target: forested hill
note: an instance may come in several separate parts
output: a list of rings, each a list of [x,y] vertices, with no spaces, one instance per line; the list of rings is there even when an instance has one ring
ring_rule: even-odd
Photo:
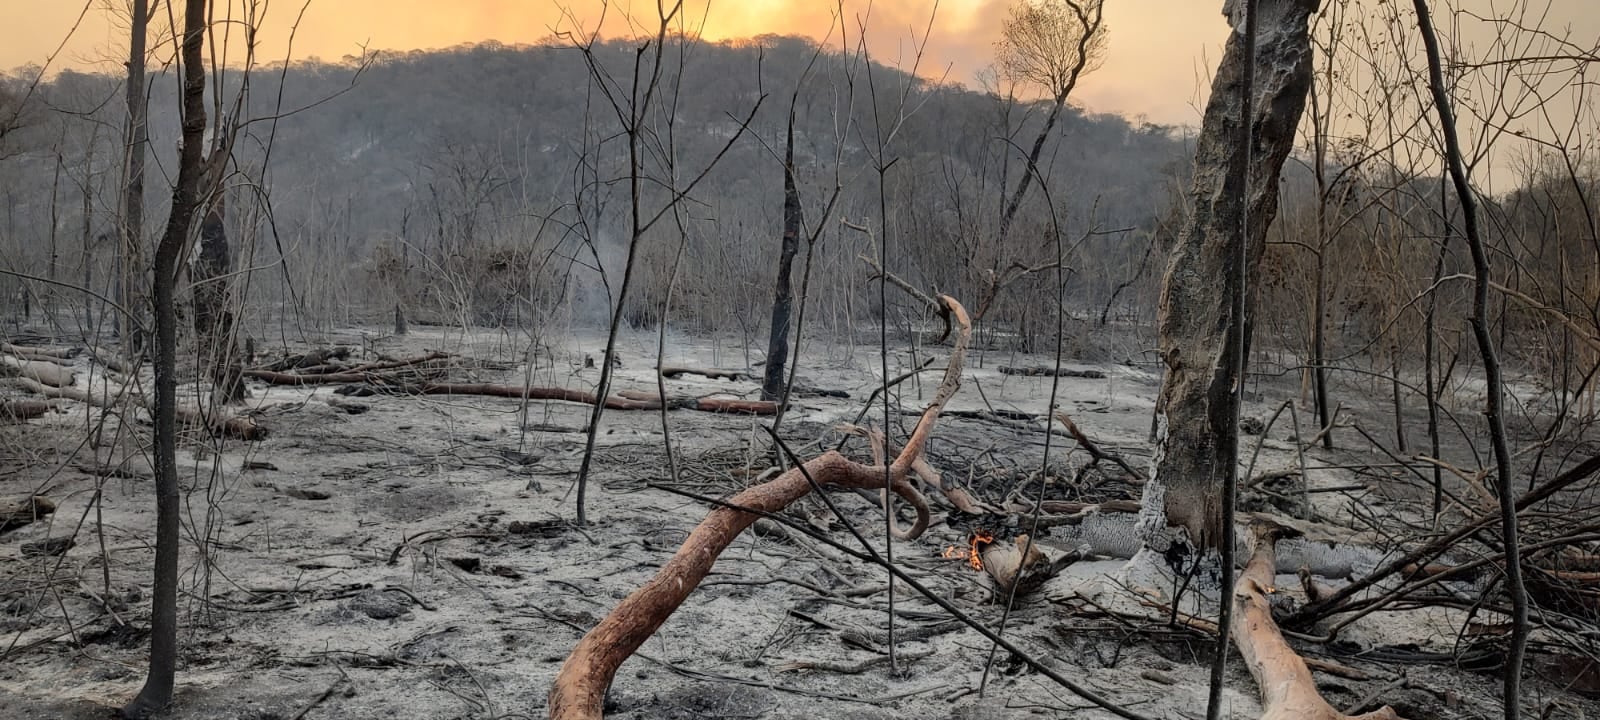
[[[670,44],[641,140],[647,206],[662,207],[669,177],[681,185],[696,177],[751,117],[748,127],[683,204],[690,253],[717,261],[683,269],[685,313],[719,325],[734,308],[695,305],[728,295],[693,290],[735,272],[737,302],[758,305],[769,289],[782,209],[782,157],[785,120],[796,87],[796,163],[809,222],[818,217],[837,176],[845,186],[835,216],[877,221],[880,164],[889,166],[883,177],[894,271],[951,291],[981,292],[980,269],[1038,257],[1053,209],[1062,232],[1077,237],[1093,227],[1150,229],[1187,170],[1182,131],[1066,109],[1040,160],[1049,181],[1027,197],[1011,249],[989,247],[1004,193],[1016,185],[1048,106],[916,79],[895,69],[829,53],[812,62],[814,46],[805,38],[765,37],[750,42]],[[543,247],[579,265],[613,266],[627,231],[627,141],[612,101],[627,105],[637,44],[613,40],[595,45],[592,56],[610,78],[603,87],[592,81],[583,53],[569,47],[484,44],[431,52],[385,53],[359,72],[356,62],[309,62],[253,72],[245,118],[254,120],[234,149],[241,172],[231,186],[247,197],[229,205],[258,263],[276,261],[280,246],[290,268],[372,281],[380,254],[405,246],[432,261],[408,260],[412,267],[438,266],[469,248]],[[43,267],[54,192],[57,244],[82,224],[77,198],[87,179],[95,235],[113,228],[124,107],[120,77],[65,72],[38,90],[45,108],[25,115],[29,125],[6,139],[7,242],[34,271]],[[154,75],[151,94],[151,168],[147,237],[163,218],[177,135],[176,81],[170,72]],[[1099,257],[1125,264],[1138,260],[1148,239],[1124,233],[1095,240]],[[840,271],[873,239],[840,232],[833,222],[823,244]],[[658,265],[673,255],[677,228],[670,218],[641,250]],[[306,302],[336,307],[341,284],[300,289]],[[646,277],[637,302],[654,302],[665,281]],[[271,214],[248,212],[256,184],[265,189]],[[231,99],[243,75],[227,73],[225,95]],[[60,250],[58,264],[74,265],[73,250]],[[276,292],[264,277],[251,292]],[[504,308],[504,298],[474,303]]]

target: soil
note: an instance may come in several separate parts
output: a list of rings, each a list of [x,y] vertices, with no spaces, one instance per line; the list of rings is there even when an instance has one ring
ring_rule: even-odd
[[[248,406],[272,435],[254,444],[187,436],[179,460],[186,496],[182,655],[173,719],[543,718],[549,684],[576,638],[670,557],[707,506],[652,486],[663,483],[713,497],[735,492],[771,464],[764,419],[676,410],[667,415],[679,478],[672,479],[658,412],[608,411],[602,420],[584,528],[574,525],[574,484],[590,408],[570,403],[458,397],[336,396],[333,387],[252,386]],[[1000,651],[984,681],[991,644],[900,584],[893,593],[898,673],[888,667],[886,573],[797,533],[746,533],[722,556],[713,575],[620,672],[607,700],[609,718],[945,718],[1110,717]],[[44,419],[0,427],[0,495],[45,494],[60,505],[51,519],[0,536],[0,718],[103,718],[138,692],[146,660],[154,511],[143,424],[110,422],[95,434],[100,412],[66,401]],[[1122,571],[1125,560],[1077,562],[1041,591],[1018,599],[1004,633],[1087,687],[1148,718],[1204,717],[1211,636],[1157,619],[1109,616],[1093,603]],[[1077,474],[1087,457],[1068,437],[1040,432],[1045,416],[1055,378],[1002,375],[999,366],[1052,366],[1053,357],[992,351],[974,358],[929,451],[936,466],[992,502],[1014,489],[1035,489],[1045,466],[1052,500],[1138,498],[1114,467]],[[1412,719],[1498,717],[1498,678],[1453,666],[1461,614],[1427,609],[1376,615],[1357,624],[1337,648],[1301,645],[1306,656],[1327,656],[1372,674],[1365,682],[1316,673],[1320,688],[1334,705],[1345,709],[1374,694]],[[398,339],[353,329],[318,339],[400,358],[441,349],[509,365],[458,372],[451,380],[593,387],[604,339],[591,333],[528,354],[524,337],[417,327]],[[1156,367],[1112,362],[1067,365],[1105,376],[1059,378],[1059,405],[1104,449],[1147,468]],[[802,348],[801,384],[851,395],[800,398],[781,433],[802,457],[832,446],[880,379],[876,346],[817,343]],[[992,628],[1006,615],[975,571],[942,551],[966,543],[965,529],[940,521],[919,541],[893,543],[894,561]],[[1358,487],[1313,496],[1328,519],[1415,500],[1420,490],[1370,472],[1325,468],[1311,473],[1312,488]],[[654,391],[654,332],[625,333],[615,388]],[[726,342],[674,338],[667,363],[722,368],[741,364]],[[1534,679],[1530,699],[1551,717],[1594,717],[1600,704]],[[670,394],[757,397],[756,383],[684,375],[666,382]],[[1262,419],[1299,391],[1297,377],[1262,379],[1245,414]],[[939,378],[931,371],[899,388],[894,425],[907,430]],[[1259,712],[1253,680],[1233,661],[1227,680],[1227,714],[1254,718]],[[833,494],[850,521],[883,549],[883,514],[850,493]],[[1270,430],[1256,473],[1296,466],[1286,417]],[[844,544],[855,542],[822,504],[808,499],[789,514]],[[1382,464],[1375,451],[1309,449],[1313,466]],[[99,480],[74,466],[130,458],[134,476]],[[25,556],[22,545],[73,534],[77,543],[60,556]],[[943,350],[890,353],[892,376]],[[1387,387],[1355,411],[1382,424]],[[881,404],[865,421],[882,426]],[[865,460],[860,439],[846,451]]]

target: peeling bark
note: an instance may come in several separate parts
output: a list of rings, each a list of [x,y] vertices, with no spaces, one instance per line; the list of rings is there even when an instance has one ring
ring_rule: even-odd
[[[1399,715],[1388,706],[1360,716],[1344,715],[1332,707],[1320,694],[1306,662],[1285,641],[1272,616],[1267,594],[1273,592],[1275,544],[1277,540],[1295,534],[1288,528],[1268,522],[1258,522],[1252,526],[1256,547],[1234,589],[1238,611],[1234,616],[1229,631],[1260,690],[1263,706],[1262,720],[1340,720],[1353,717],[1368,720],[1401,720]]]
[[[1233,422],[1236,401],[1229,376],[1238,344],[1236,332],[1244,332],[1247,357],[1250,324],[1236,322],[1231,302],[1240,279],[1231,267],[1246,199],[1243,178],[1244,150],[1237,141],[1242,110],[1240,89],[1247,61],[1237,13],[1229,18],[1235,28],[1214,81],[1196,151],[1192,220],[1172,250],[1164,281],[1159,312],[1160,349],[1168,371],[1158,401],[1158,444],[1154,479],[1145,494],[1151,517],[1163,510],[1165,523],[1186,528],[1191,541],[1202,547],[1215,547],[1222,537],[1221,479],[1231,471],[1237,435]],[[1266,229],[1275,218],[1280,170],[1292,147],[1311,81],[1311,50],[1307,18],[1318,8],[1318,0],[1257,0],[1259,29],[1255,66],[1252,163],[1249,172],[1247,268],[1255,269],[1263,252]],[[1253,289],[1247,299],[1247,318],[1256,298]]]

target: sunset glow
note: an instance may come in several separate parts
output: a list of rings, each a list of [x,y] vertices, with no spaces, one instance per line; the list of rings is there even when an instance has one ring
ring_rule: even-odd
[[[370,49],[402,51],[443,48],[491,40],[509,44],[537,43],[559,32],[593,28],[604,17],[604,36],[654,33],[655,1],[623,0],[606,7],[601,0],[460,0],[313,0],[294,35],[294,57],[334,60]],[[1202,92],[1228,31],[1217,0],[1109,0],[1105,13],[1110,34],[1109,53],[1103,68],[1085,78],[1074,94],[1074,102],[1097,112],[1113,112],[1168,124],[1198,123]],[[915,42],[932,30],[918,74],[969,84],[992,62],[994,44],[1010,0],[946,0],[937,4],[929,0],[842,0],[843,28],[854,42],[865,23],[869,48],[876,59],[910,69]],[[835,0],[687,0],[682,16],[685,28],[715,42],[775,33],[839,40],[841,7]],[[79,2],[33,2],[0,0],[7,22],[0,31],[0,69],[44,62],[68,34],[84,5]],[[122,32],[95,0],[53,67],[93,68],[120,73]],[[265,1],[268,17],[261,32],[259,55],[265,60],[281,60],[301,2]],[[1547,20],[1583,39],[1600,34],[1600,17],[1585,0],[1552,0]],[[1485,5],[1489,0],[1469,0],[1463,6]]]
[[[602,17],[601,1],[468,0],[446,3],[435,0],[313,0],[294,36],[294,57],[333,60],[360,53],[363,48],[400,51],[441,48],[490,40],[511,44],[537,43],[556,32],[593,27]],[[1204,76],[1203,63],[1218,56],[1227,29],[1217,4],[1190,0],[1114,0],[1106,5],[1106,22],[1113,35],[1105,68],[1087,78],[1076,94],[1077,102],[1096,111],[1148,116],[1157,122],[1196,123],[1196,79]],[[772,34],[840,38],[840,5],[830,0],[715,0],[690,0],[683,14],[687,28],[714,42]],[[994,43],[1009,0],[945,0],[938,4],[919,75],[969,84],[992,60]],[[915,43],[930,31],[930,0],[843,0],[844,28],[854,43],[864,22],[874,59],[908,68],[914,59]],[[70,2],[39,3],[3,0],[10,20],[0,34],[0,69],[43,62],[67,34],[84,5]],[[96,2],[53,67],[96,68],[118,73],[125,39]],[[655,2],[639,0],[612,5],[605,13],[604,35],[613,36],[653,31]],[[281,60],[300,2],[270,4],[258,54],[262,59]]]

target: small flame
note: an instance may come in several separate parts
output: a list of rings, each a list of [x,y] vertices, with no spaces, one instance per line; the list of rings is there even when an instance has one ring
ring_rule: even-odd
[[[981,556],[981,546],[993,543],[994,537],[990,532],[980,530],[973,533],[968,547],[956,546],[947,546],[941,555],[948,559],[964,559],[976,571],[984,571],[984,566]]]

